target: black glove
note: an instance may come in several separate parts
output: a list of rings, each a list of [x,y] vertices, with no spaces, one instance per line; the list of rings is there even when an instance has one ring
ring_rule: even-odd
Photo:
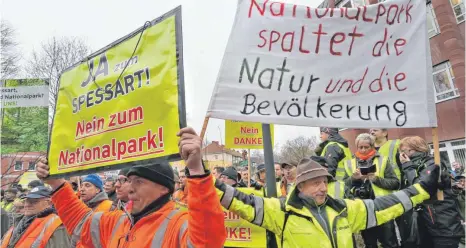
[[[264,187],[262,185],[256,182],[257,183],[253,183],[255,184],[250,186],[252,186],[256,189],[254,190],[260,190]]]
[[[440,170],[439,166],[432,164],[425,168],[420,174],[419,180],[420,178],[419,184],[430,194],[431,198],[431,199],[435,199],[436,197],[437,190],[440,189],[444,188],[442,183],[438,182]]]

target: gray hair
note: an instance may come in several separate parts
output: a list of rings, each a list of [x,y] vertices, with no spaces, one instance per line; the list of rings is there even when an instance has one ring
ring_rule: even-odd
[[[371,146],[374,147],[375,145],[375,138],[371,135],[367,133],[362,133],[358,135],[356,139],[356,146],[358,146],[358,143],[361,141],[368,141]]]

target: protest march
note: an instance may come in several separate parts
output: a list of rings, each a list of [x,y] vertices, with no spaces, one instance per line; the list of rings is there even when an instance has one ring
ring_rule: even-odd
[[[111,14],[99,3],[84,3],[71,11],[60,4],[42,3],[35,11],[53,10],[58,15],[23,24],[18,18],[27,14],[14,14],[15,2],[4,4],[10,11],[1,23],[2,49],[0,82],[2,123],[0,151],[2,155],[0,216],[1,248],[106,248],[155,247],[344,248],[454,248],[465,247],[465,89],[464,0],[320,0],[304,1],[236,0],[219,4],[178,1],[179,6],[163,2],[145,3],[139,14],[130,20],[127,6],[114,1]],[[20,55],[19,42],[35,48],[29,54]],[[90,48],[78,35],[82,32],[95,47]],[[38,30],[43,33],[36,39],[24,38]],[[60,32],[74,35],[69,37],[56,37]],[[61,31],[61,18],[68,33]],[[41,44],[41,36],[52,39]],[[83,6],[87,13],[82,21]]]

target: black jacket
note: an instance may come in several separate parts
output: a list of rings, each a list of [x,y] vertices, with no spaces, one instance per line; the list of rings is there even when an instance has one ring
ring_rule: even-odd
[[[441,184],[443,188],[444,200],[440,201],[436,199],[429,200],[421,204],[421,209],[419,213],[419,225],[422,225],[426,229],[428,233],[421,233],[421,237],[425,235],[436,237],[464,237],[464,230],[461,224],[461,218],[460,211],[456,203],[454,194],[451,187],[451,183],[448,172],[445,166],[442,164],[442,182]],[[434,164],[434,159],[428,154],[419,165],[410,161],[403,164],[403,169],[407,183],[411,185],[418,182],[429,173],[425,168]]]
[[[319,144],[319,145],[315,150],[316,154],[319,156],[325,157],[327,160],[329,166],[328,167],[328,171],[331,175],[335,177],[338,164],[341,160],[345,158],[345,154],[343,150],[336,144],[328,145],[327,149],[325,154],[322,154],[323,149],[326,147],[329,142],[336,142],[346,147],[348,147],[348,142],[339,134],[335,134],[337,135],[330,135],[327,141],[325,141]]]

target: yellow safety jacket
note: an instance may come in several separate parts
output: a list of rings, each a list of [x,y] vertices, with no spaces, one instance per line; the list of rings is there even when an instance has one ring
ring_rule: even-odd
[[[329,182],[327,188],[328,186],[328,195],[335,199],[344,199],[345,197],[345,183],[342,181],[331,181],[333,182]]]
[[[400,140],[398,139],[396,140],[389,140],[386,142],[379,148],[378,153],[390,159],[392,167],[399,180],[401,180],[401,173],[399,168],[396,162],[397,160],[396,155],[399,149],[400,144]]]
[[[345,161],[352,158],[352,154],[349,148],[344,146],[341,144],[337,142],[329,142],[323,149],[321,155],[322,157],[326,157],[326,153],[329,146],[332,145],[336,144],[337,145],[342,149],[345,155],[345,157],[341,160],[338,162],[338,166],[336,172],[335,179],[338,180],[343,180],[343,179],[345,175]]]
[[[289,194],[287,199],[266,198],[245,194],[236,189],[217,180],[216,187],[222,205],[242,218],[254,224],[262,227],[276,234],[279,238],[278,243],[284,248],[304,247],[309,248],[340,248],[353,247],[352,234],[387,222],[399,216],[430,197],[428,193],[418,184],[414,185],[396,193],[373,200],[340,200],[329,197],[325,205],[325,209],[327,217],[326,222],[331,232],[326,232],[317,219],[320,216],[314,216],[309,209],[305,207],[302,201],[298,196],[299,192],[296,188]]]
[[[388,158],[384,156],[379,155],[373,158],[373,165],[375,165],[377,169],[376,170],[375,175],[381,178],[384,178],[385,174],[385,170],[388,163]],[[357,166],[356,159],[354,158],[346,161],[345,171],[348,176],[352,176],[356,170]],[[371,184],[372,188],[376,197],[387,195],[391,194],[394,191],[381,188],[376,185],[372,183]]]
[[[13,208],[14,204],[13,202],[9,202],[9,203],[5,201],[2,201],[0,205],[0,207],[4,209],[5,211],[10,212]]]

